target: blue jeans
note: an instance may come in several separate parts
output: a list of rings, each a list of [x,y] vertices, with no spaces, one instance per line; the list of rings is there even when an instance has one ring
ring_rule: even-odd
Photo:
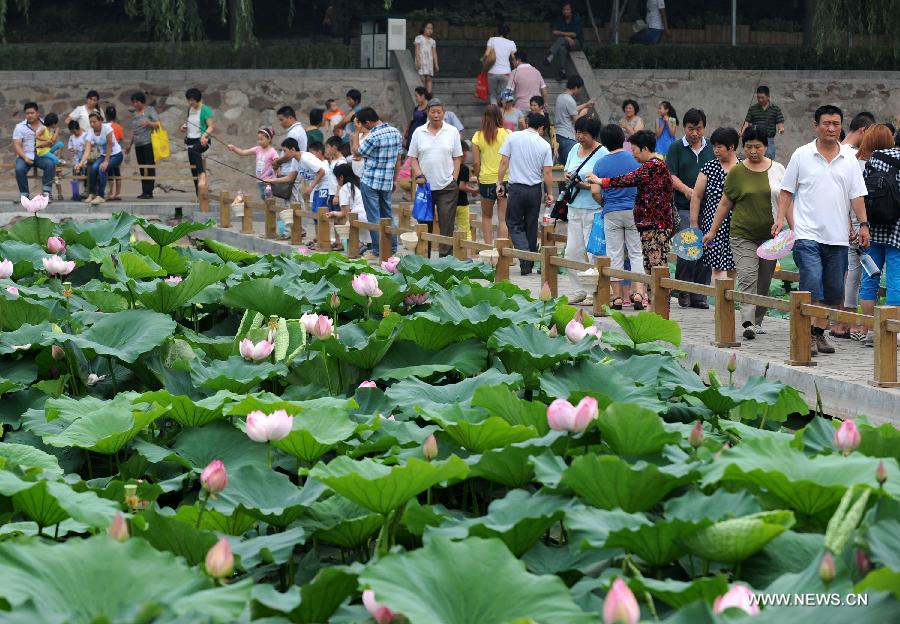
[[[771,159],[774,159],[776,154],[776,141],[775,137],[768,137],[767,142],[767,146],[765,156]]]
[[[52,188],[52,182],[55,175],[56,166],[53,160],[45,156],[36,156],[33,160],[33,165],[28,165],[22,157],[17,157],[15,163],[15,177],[19,191],[22,196],[29,196],[29,189],[27,175],[29,170],[34,167],[42,171],[42,184],[43,192],[50,193]]]
[[[105,171],[100,168],[101,164],[105,162],[106,156],[102,156],[96,160],[91,166],[93,171],[93,175],[90,193],[102,197],[104,196],[109,170],[119,166],[123,160],[123,155],[120,151],[120,153],[113,155],[109,158],[109,165]]]
[[[557,136],[558,150],[558,157],[559,163],[565,166],[569,152],[575,146],[577,142],[573,139]]]
[[[886,278],[886,287],[887,293],[886,304],[893,306],[900,305],[900,249],[893,246],[872,242],[866,252],[881,269]],[[870,277],[863,271],[859,297],[860,301],[876,301],[881,277]]]
[[[801,239],[795,242],[793,250],[793,256],[798,268],[800,277],[799,290],[810,292],[813,302],[821,302],[831,306],[843,305],[844,297],[844,284],[845,276],[848,266],[847,245],[831,245],[823,244],[813,240]]]
[[[630,42],[633,43],[649,45],[658,44],[660,41],[664,31],[661,29],[646,28],[631,36]]]
[[[375,189],[364,184],[361,184],[360,188],[362,199],[366,214],[366,220],[373,224],[377,224],[381,218],[387,218],[392,219],[392,191]],[[371,237],[372,243],[372,250],[375,255],[379,255],[380,251],[380,245],[379,236],[373,232]],[[392,253],[395,253],[397,249],[397,240],[396,236],[391,236],[391,245]]]

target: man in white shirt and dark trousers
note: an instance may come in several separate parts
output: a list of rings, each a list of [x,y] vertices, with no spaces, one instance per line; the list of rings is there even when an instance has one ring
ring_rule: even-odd
[[[455,228],[459,173],[463,155],[459,132],[454,126],[444,122],[444,104],[436,98],[428,102],[428,122],[415,130],[411,138],[408,154],[411,164],[411,172],[417,185],[430,183],[432,198],[441,236],[452,236]],[[441,257],[451,254],[452,245],[440,244],[438,253]]]
[[[552,170],[553,160],[551,147],[543,137],[543,129],[548,120],[543,114],[531,113],[526,117],[527,130],[511,133],[498,151],[501,156],[498,172],[497,193],[502,196],[503,192],[502,181],[509,170],[509,189],[506,213],[506,222],[514,248],[533,252],[537,251],[537,229],[541,207],[541,197],[544,196],[544,202],[548,207],[553,203],[552,184]],[[521,275],[529,275],[533,269],[533,261],[520,261]]]
[[[779,233],[786,219],[796,238],[793,254],[800,276],[799,290],[811,292],[814,304],[837,308],[843,304],[845,275],[847,270],[849,241],[858,240],[860,247],[868,247],[870,235],[864,200],[867,193],[865,182],[852,148],[839,143],[843,115],[840,108],[825,104],[815,111],[813,127],[817,137],[813,142],[802,146],[794,152],[784,174],[779,199],[778,211],[772,230],[773,237]],[[825,338],[828,319],[814,319],[812,329],[813,338],[812,353],[834,353],[834,348]],[[859,221],[859,231],[852,231],[848,217],[851,208]]]

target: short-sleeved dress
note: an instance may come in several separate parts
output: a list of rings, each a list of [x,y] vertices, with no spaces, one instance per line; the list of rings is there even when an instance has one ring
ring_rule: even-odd
[[[436,46],[436,41],[431,37],[426,37],[420,34],[414,39],[414,43],[418,45],[419,55],[419,63],[418,74],[421,75],[433,76],[434,72],[433,51]]]
[[[700,171],[707,177],[707,183],[699,218],[699,225],[704,234],[710,231],[714,217],[723,193],[726,174],[718,159],[713,159],[703,165]],[[715,270],[732,270],[736,268],[730,245],[730,233],[731,211],[728,212],[713,240],[712,245],[707,247],[700,261]]]

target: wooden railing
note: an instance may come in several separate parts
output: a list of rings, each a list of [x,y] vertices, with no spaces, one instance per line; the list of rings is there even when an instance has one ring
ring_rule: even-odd
[[[509,239],[497,238],[492,245],[466,239],[466,230],[456,230],[452,237],[429,232],[426,224],[412,222],[410,204],[399,206],[397,226],[387,217],[373,224],[354,218],[349,219],[348,256],[358,257],[360,231],[365,230],[378,237],[381,262],[391,257],[391,237],[414,231],[418,237],[413,254],[429,256],[429,244],[450,245],[455,259],[466,260],[482,251],[495,250],[490,262],[495,265],[495,281],[508,280],[513,260],[541,263],[541,277],[554,297],[558,295],[559,269],[583,271],[593,268],[597,274],[597,284],[593,293],[593,315],[603,316],[611,302],[611,281],[626,280],[646,284],[651,291],[650,310],[666,319],[670,317],[671,294],[673,290],[701,295],[714,299],[714,338],[710,343],[722,348],[741,346],[736,337],[736,303],[761,306],[789,314],[790,352],[786,363],[795,366],[816,366],[811,357],[811,330],[814,319],[822,319],[862,326],[873,331],[875,335],[873,377],[869,384],[880,387],[900,387],[898,380],[897,336],[900,332],[900,306],[878,306],[872,316],[812,305],[810,292],[791,291],[788,300],[739,291],[733,278],[719,279],[711,286],[678,280],[670,276],[668,266],[653,267],[651,274],[611,268],[611,258],[604,256],[596,257],[593,264],[563,258],[559,254],[562,248],[553,243],[565,242],[565,237],[543,229],[540,251],[516,250]],[[276,202],[245,201],[241,233],[253,234],[253,211],[264,210],[265,238],[275,238]],[[317,251],[331,251],[331,221],[319,218],[316,222]],[[299,204],[292,204],[293,216],[291,244],[301,243],[301,218],[316,219],[315,213],[301,209]],[[221,193],[220,227],[231,227],[230,195]],[[796,272],[775,271],[775,280],[800,281]],[[473,231],[478,226],[472,214],[470,226]]]

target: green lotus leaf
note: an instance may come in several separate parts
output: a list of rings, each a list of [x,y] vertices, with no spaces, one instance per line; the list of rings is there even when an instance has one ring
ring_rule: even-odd
[[[211,219],[205,222],[183,221],[173,226],[168,226],[149,222],[142,218],[138,218],[137,222],[151,239],[158,245],[165,246],[175,243],[192,233],[216,226],[216,222]]]
[[[890,423],[885,423],[877,427],[864,424],[860,426],[861,442],[856,452],[873,457],[892,457],[900,464],[900,429]]]
[[[610,315],[632,342],[636,345],[658,341],[668,342],[678,347],[681,343],[681,329],[676,321],[664,319],[655,313],[645,311],[632,315],[625,315],[621,311],[611,310]]]
[[[240,567],[245,570],[249,570],[260,565],[273,563],[280,566],[290,560],[295,546],[301,545],[305,543],[307,535],[303,527],[296,526],[273,534],[256,536],[243,540],[237,537],[230,540],[233,553],[240,558]]]
[[[869,527],[866,535],[872,559],[900,573],[900,522],[895,519],[885,519]]]
[[[294,415],[293,426],[292,430],[288,436],[280,440],[273,442],[274,446],[291,455],[308,463],[312,463],[339,443],[351,437],[358,430],[358,425],[350,419],[346,409],[335,408],[327,409],[308,408]]]
[[[152,259],[169,274],[175,274],[179,275],[188,273],[189,264],[188,259],[175,248],[168,246],[160,246],[148,241],[138,241],[132,244],[133,248],[141,253],[145,256]]]
[[[900,572],[890,568],[884,567],[880,567],[870,572],[854,587],[854,591],[858,593],[867,592],[890,592],[894,599],[900,599]],[[891,617],[883,621],[893,621],[900,617],[900,609],[896,609]]]
[[[47,239],[53,235],[55,224],[51,219],[40,217],[35,215],[21,219],[8,228],[8,232],[11,239],[25,243],[36,244],[42,246],[46,245]]]
[[[397,269],[400,273],[410,278],[417,279],[427,276],[431,277],[438,283],[445,287],[454,279],[461,279],[465,277],[476,279],[493,280],[493,269],[481,262],[476,262],[469,260],[459,260],[449,255],[436,259],[410,254],[402,257]]]
[[[51,475],[60,476],[63,472],[56,457],[30,445],[5,442],[0,445],[0,468],[12,469],[16,467],[25,472],[33,468],[37,468]]]
[[[815,593],[820,594],[828,592],[846,594],[852,591],[853,577],[856,573],[856,566],[847,559],[834,555],[835,573],[834,579],[826,585],[819,572],[821,560],[825,552],[825,548],[820,548],[814,555],[804,568],[796,572],[787,572],[780,575],[765,588],[765,593],[784,593],[788,594],[801,593]]]
[[[715,598],[726,593],[729,588],[728,578],[722,574],[708,577],[701,577],[689,582],[668,579],[663,581],[645,577],[633,577],[628,580],[629,587],[636,593],[644,591],[675,609],[680,609],[694,602],[701,601],[706,604],[712,604]]]
[[[374,590],[375,598],[396,613],[401,613],[413,624],[492,624],[521,621],[552,622],[556,624],[597,623],[597,614],[585,614],[574,602],[567,588],[558,577],[532,575],[526,572],[525,565],[514,557],[499,539],[470,538],[456,542],[437,536],[421,549],[407,553],[389,555],[368,566],[360,575],[360,582]]]
[[[0,294],[0,328],[6,331],[13,332],[27,325],[38,325],[55,317],[48,306],[33,302],[21,297],[14,299],[7,298]]]
[[[374,513],[338,494],[313,504],[302,521],[304,527],[313,532],[316,538],[346,549],[358,548],[368,543],[369,539],[382,527],[384,520],[382,514]]]
[[[131,233],[132,227],[137,220],[134,216],[124,212],[114,213],[109,219],[83,221],[69,220],[59,224],[59,235],[63,237],[69,245],[78,244],[88,248],[93,248],[99,246],[108,246],[115,242],[128,243]]]
[[[131,528],[133,535],[144,539],[158,550],[171,552],[184,558],[190,566],[195,566],[203,562],[209,549],[213,547],[217,540],[216,534],[208,530],[195,528],[195,525],[186,522],[173,515],[164,515],[153,505],[131,520]]]
[[[592,340],[584,340],[577,344],[570,344],[564,337],[551,337],[546,332],[531,325],[515,325],[501,328],[492,333],[487,346],[497,351],[506,369],[516,371],[528,378],[566,361],[573,360],[586,356],[594,346]]]
[[[608,365],[583,360],[573,365],[546,372],[540,378],[541,388],[548,396],[576,401],[586,394],[596,398],[601,409],[605,408],[613,402],[634,403],[658,413],[665,411],[667,405],[658,399],[656,390],[649,386],[637,386],[628,379],[612,370]]]
[[[387,398],[392,401],[394,405],[409,410],[417,407],[425,410],[447,404],[459,403],[467,406],[471,400],[474,392],[478,387],[503,384],[515,386],[521,383],[521,376],[516,373],[510,374],[504,374],[493,368],[479,375],[465,379],[457,383],[440,386],[434,386],[417,379],[406,379],[391,386],[386,393]]]
[[[752,486],[774,496],[789,508],[808,516],[820,515],[825,523],[847,489],[855,484],[874,484],[874,474],[880,460],[855,453],[847,457],[836,455],[809,457],[791,446],[791,436],[779,437],[769,436],[746,440],[732,448],[725,450],[720,458],[703,468],[702,486],[718,482]],[[884,487],[892,497],[900,497],[900,472],[895,461],[886,460],[885,464],[889,477]]]
[[[275,285],[270,278],[255,278],[232,286],[228,288],[221,302],[225,306],[233,308],[253,310],[267,316],[274,315],[285,318],[298,318],[301,314],[302,299],[288,294],[280,287]]]
[[[793,513],[789,511],[770,511],[718,522],[697,532],[681,537],[680,542],[689,552],[704,559],[732,564],[741,562],[760,550],[770,541],[791,527],[795,522]]]
[[[336,291],[341,293],[341,298],[353,303],[364,309],[379,313],[387,306],[394,310],[398,309],[402,304],[405,293],[403,289],[405,285],[402,277],[398,275],[387,276],[379,275],[378,280],[379,288],[382,292],[382,296],[371,299],[371,303],[364,297],[356,293],[352,286],[352,280],[355,274],[363,272],[375,272],[366,268],[343,272],[337,272],[330,275],[327,280],[323,279],[322,284],[327,285],[323,294],[322,300],[328,297],[328,293]]]
[[[199,517],[199,524],[200,528],[231,536],[242,536],[258,522],[255,518],[239,510],[227,515],[214,509],[206,508],[201,518],[199,512],[199,502],[192,505],[181,505],[172,517],[193,527],[197,526]]]
[[[220,242],[210,238],[205,238],[203,241],[204,245],[212,252],[219,256],[224,262],[233,262],[238,263],[246,261],[255,261],[260,257],[253,253],[239,249],[230,245]]]
[[[599,549],[603,548],[610,534],[625,529],[635,530],[639,528],[653,526],[644,513],[627,513],[620,509],[604,510],[578,504],[567,511],[564,524],[570,534],[570,543],[581,548],[592,548]]]
[[[754,514],[761,511],[760,505],[753,495],[746,491],[730,492],[723,489],[718,489],[708,496],[699,490],[691,490],[679,497],[668,500],[665,506],[665,512],[668,517],[695,522],[706,520],[715,521]]]
[[[385,355],[398,336],[404,317],[398,314],[392,314],[377,323],[373,321],[366,321],[356,324],[343,325],[338,328],[338,337],[331,337],[321,343],[325,352],[341,361],[346,362],[363,370],[371,370]]]
[[[48,255],[42,245],[46,243],[46,239],[40,244],[23,243],[15,240],[6,240],[0,241],[0,258],[7,259],[13,263],[14,269],[11,279],[18,280],[43,269],[42,259]],[[20,291],[25,295],[28,291],[19,284]]]
[[[20,390],[26,387],[37,379],[38,375],[37,365],[34,362],[26,360],[13,361],[6,362],[0,361],[0,395],[11,391]]]
[[[80,348],[93,350],[97,355],[114,357],[127,363],[133,363],[141,356],[166,341],[175,332],[176,322],[166,315],[148,310],[140,310],[134,309],[103,315],[99,320],[82,333],[75,335],[63,333],[52,333],[53,342],[62,343],[68,340]]]
[[[654,411],[632,404],[614,403],[605,409],[597,421],[597,426],[603,434],[603,439],[616,454],[632,456],[654,455],[660,453],[667,444],[676,444],[682,439],[678,432],[667,431],[658,415]]]
[[[430,419],[438,423],[446,434],[462,447],[475,453],[480,453],[493,448],[505,447],[511,444],[524,441],[538,436],[538,432],[530,426],[512,425],[500,417],[488,416],[480,409],[463,408],[456,404],[433,410],[429,413]]]
[[[702,391],[692,391],[693,395],[698,397],[709,409],[718,414],[725,414],[736,407],[742,419],[754,418],[760,413],[765,413],[768,421],[782,422],[792,413],[807,413],[808,407],[799,392],[779,381],[760,377],[751,377],[743,387],[739,388],[732,386],[710,387]]]
[[[251,465],[243,465],[236,469],[228,471],[228,485],[216,498],[209,501],[209,507],[228,515],[242,511],[260,520],[279,527],[286,527],[296,520],[321,494],[324,489],[319,483],[309,482],[302,488],[294,485],[288,477],[282,473]]]
[[[8,471],[0,471],[0,494],[11,499],[15,507],[42,527],[51,526],[70,517],[75,520],[92,527],[107,527],[119,508],[114,502],[98,497],[93,491],[77,491],[67,484],[49,480],[27,481]]]
[[[440,319],[429,313],[420,313],[407,318],[402,327],[398,340],[409,341],[413,342],[423,349],[438,351],[453,343],[464,341],[472,337],[473,333],[467,329],[463,329],[451,321]]]
[[[102,261],[100,269],[102,275],[110,280],[126,282],[130,279],[139,280],[155,277],[165,276],[167,272],[155,262],[142,254],[127,251],[108,256]]]
[[[154,289],[139,294],[138,298],[144,306],[158,312],[170,313],[180,308],[189,302],[207,287],[224,279],[232,274],[235,265],[216,265],[203,261],[192,263],[188,277],[176,285],[169,284],[163,280],[156,280]]]
[[[310,477],[317,479],[343,496],[375,512],[386,514],[399,507],[413,497],[442,482],[465,479],[468,473],[468,466],[459,457],[453,456],[443,461],[426,462],[412,457],[404,465],[388,466],[368,458],[353,460],[346,456],[339,456],[327,464],[317,464],[310,472]]]
[[[532,441],[528,441],[521,444],[487,450],[481,454],[469,457],[466,461],[470,464],[471,476],[484,478],[511,488],[522,487],[534,480],[534,468],[530,461],[531,457],[545,451],[545,446],[527,446]]]
[[[674,489],[691,481],[694,475],[689,466],[672,466],[659,468],[655,465],[642,462],[631,465],[616,456],[599,456],[591,454],[577,457],[563,474],[561,484],[573,490],[583,499],[593,505],[602,509],[620,508],[627,512],[645,511],[663,498]]]
[[[540,435],[544,435],[550,431],[546,416],[547,406],[538,402],[527,401],[519,398],[515,392],[505,385],[495,385],[493,386],[480,386],[475,390],[472,400],[473,407],[480,407],[485,409],[490,415],[502,418],[511,425],[520,425],[534,428]]]
[[[190,362],[190,373],[191,379],[195,385],[213,391],[225,390],[236,393],[246,393],[263,381],[272,377],[280,377],[286,375],[287,369],[283,363],[259,362],[250,362],[239,356],[233,356],[225,360],[214,360],[210,362],[205,362],[195,359]]]
[[[604,545],[607,548],[620,548],[639,557],[646,562],[655,567],[659,567],[671,563],[686,553],[678,540],[693,534],[713,523],[708,520],[702,520],[698,522],[693,522],[676,519],[667,520],[658,520],[652,524],[623,528],[611,531]]]
[[[229,472],[244,466],[266,467],[267,453],[266,445],[251,440],[242,432],[227,422],[217,421],[198,428],[185,429],[177,437],[173,446],[174,453],[190,462],[196,469],[201,470],[215,459],[222,460]]]
[[[174,395],[164,390],[143,393],[135,399],[134,403],[155,403],[166,408],[165,415],[182,425],[192,427],[199,427],[218,419],[223,418],[224,407],[239,396],[225,390],[218,391],[215,395],[195,401],[184,395]]]
[[[787,530],[768,543],[763,549],[749,558],[741,564],[741,577],[753,587],[767,587],[784,574],[802,572],[814,562],[818,563],[824,550],[824,536],[820,533],[799,533],[792,530]]]
[[[292,586],[284,593],[278,593],[272,585],[262,584],[254,586],[252,596],[255,605],[260,605],[259,616],[283,614],[288,618],[282,621],[304,624],[317,624],[321,622],[331,621],[331,616],[346,599],[357,591],[357,575],[349,568],[342,566],[332,566],[319,571],[313,579],[300,587]],[[276,620],[267,619],[272,623]],[[255,615],[258,609],[254,608]]]
[[[428,351],[409,341],[396,341],[390,350],[372,371],[372,379],[389,379],[398,380],[410,377],[427,378],[434,374],[455,371],[464,376],[475,375],[484,370],[487,359],[487,350],[482,342],[475,340],[469,340],[449,345],[438,351]]]
[[[459,519],[449,518],[439,526],[426,529],[425,536],[426,543],[435,536],[442,536],[454,539],[464,539],[470,536],[489,538],[496,537],[503,541],[516,557],[520,557],[532,547],[546,532],[551,526],[564,517],[566,509],[573,504],[571,500],[557,496],[537,493],[533,494],[521,489],[510,490],[506,495],[491,502],[485,516],[475,518]]]

